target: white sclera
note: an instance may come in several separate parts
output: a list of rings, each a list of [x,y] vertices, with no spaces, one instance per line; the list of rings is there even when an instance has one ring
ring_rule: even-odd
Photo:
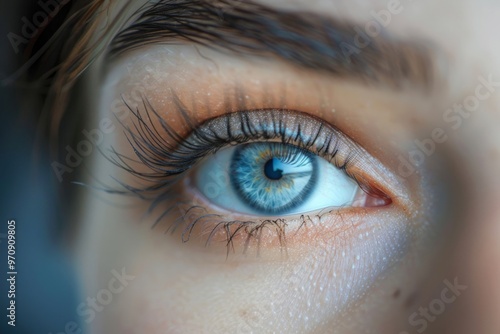
[[[208,156],[201,162],[195,173],[195,185],[204,196],[214,204],[220,207],[234,212],[238,212],[244,214],[263,215],[245,203],[235,191],[231,183],[229,171],[231,162],[235,147],[230,147],[218,151],[216,154]],[[317,181],[311,190],[310,195],[306,198],[304,202],[280,216],[285,215],[300,214],[318,210],[325,208],[347,206],[352,204],[356,193],[359,187],[355,181],[344,172],[321,157],[316,156],[317,162]]]

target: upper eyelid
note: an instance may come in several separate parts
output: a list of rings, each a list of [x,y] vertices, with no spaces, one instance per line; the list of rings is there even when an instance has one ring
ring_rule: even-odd
[[[283,122],[283,118],[285,123],[281,124],[283,131],[290,132],[289,136],[296,135],[295,143],[299,142],[300,147],[307,149],[313,154],[317,154],[329,161],[339,168],[344,169],[348,172],[353,169],[355,174],[348,174],[355,179],[363,187],[371,183],[367,180],[362,181],[355,178],[363,175],[367,175],[379,185],[384,185],[382,189],[377,189],[385,195],[393,196],[403,200],[403,195],[406,191],[397,190],[403,188],[401,184],[397,179],[396,175],[384,168],[381,163],[372,156],[360,145],[346,135],[339,129],[323,120],[318,117],[292,110],[265,109],[251,111],[252,121],[256,130],[264,124],[275,122]],[[210,125],[214,127],[220,126],[228,119],[220,116],[213,119],[215,124]],[[318,138],[325,135],[329,137],[323,139],[323,144],[319,145]],[[268,138],[275,137],[281,133],[268,134]],[[229,121],[238,122],[238,117],[231,117]],[[293,132],[302,127],[302,134]],[[312,128],[308,131],[303,131],[308,125]],[[259,116],[254,116],[260,113],[264,119],[259,120]],[[264,113],[272,111],[271,117]],[[363,166],[358,162],[363,161]],[[231,115],[236,115],[239,113],[232,113]],[[288,136],[288,142],[292,142]],[[346,169],[348,163],[350,167]]]

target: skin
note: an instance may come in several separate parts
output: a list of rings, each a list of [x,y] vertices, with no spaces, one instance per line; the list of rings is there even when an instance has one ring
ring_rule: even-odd
[[[108,285],[113,270],[124,270],[135,278],[87,323],[91,331],[98,333],[198,333],[230,332],[349,333],[415,333],[424,326],[408,321],[415,311],[420,315],[416,319],[427,319],[425,332],[493,333],[499,330],[500,291],[496,283],[500,277],[500,212],[497,204],[500,199],[500,140],[498,129],[500,117],[500,86],[459,122],[442,122],[447,109],[475,94],[479,75],[500,82],[500,45],[495,42],[500,6],[490,1],[452,1],[402,3],[404,9],[392,18],[386,30],[404,39],[428,40],[438,50],[436,84],[430,92],[408,86],[397,90],[297,68],[280,60],[219,53],[187,44],[172,46],[150,46],[125,54],[111,64],[96,62],[88,71],[101,76],[89,76],[88,86],[101,88],[89,98],[95,112],[89,129],[99,128],[99,122],[124,108],[120,97],[133,102],[136,91],[143,92],[161,116],[174,124],[183,124],[172,103],[172,88],[191,112],[195,124],[226,112],[221,106],[225,98],[236,101],[236,85],[248,96],[247,108],[281,108],[285,99],[287,108],[301,111],[333,124],[365,150],[365,175],[394,199],[390,207],[379,208],[347,208],[331,212],[300,230],[298,222],[291,222],[284,255],[274,231],[264,231],[261,245],[252,242],[247,252],[243,253],[244,238],[235,238],[235,250],[227,254],[223,234],[217,234],[208,249],[204,245],[210,226],[196,228],[191,239],[183,244],[180,233],[163,233],[178,216],[170,214],[153,230],[150,226],[164,207],[159,207],[149,216],[143,216],[150,203],[133,197],[118,196],[96,191],[84,191],[81,209],[75,214],[80,230],[75,252],[84,285],[84,296],[93,296]],[[296,11],[311,11],[334,17],[348,18],[360,24],[371,20],[370,10],[386,9],[387,2],[271,1],[261,0],[264,4]],[[447,137],[414,173],[406,177],[398,174],[399,155],[406,156],[414,141],[429,138],[436,127],[445,129]],[[138,180],[110,163],[101,154],[95,153],[85,160],[93,178],[115,186],[109,175],[136,186]],[[442,290],[456,278],[467,288],[439,315],[424,315],[433,300],[442,299]],[[100,146],[104,150],[112,146],[127,156],[133,156],[133,151],[116,121]],[[181,196],[198,199],[211,212],[234,214],[204,200],[190,182],[179,186]],[[136,119],[130,115],[122,119],[125,125],[132,125]],[[181,135],[186,136],[186,127],[176,126]],[[137,170],[148,171],[142,164],[136,164]],[[118,5],[108,15],[118,15]]]

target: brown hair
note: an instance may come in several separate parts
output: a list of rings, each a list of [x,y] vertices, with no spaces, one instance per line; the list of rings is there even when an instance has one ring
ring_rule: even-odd
[[[83,72],[94,60],[101,50],[98,46],[106,35],[108,29],[100,29],[100,17],[106,14],[110,4],[109,0],[95,0],[85,1],[71,0],[64,6],[71,6],[64,11],[59,11],[58,15],[64,15],[64,17],[53,21],[30,44],[25,52],[27,60],[26,64],[22,67],[22,76],[20,81],[26,82],[28,88],[26,93],[29,97],[29,101],[35,105],[30,107],[37,124],[37,144],[48,141],[53,155],[57,156],[61,124],[70,99],[72,89]],[[59,25],[55,27],[50,25]]]

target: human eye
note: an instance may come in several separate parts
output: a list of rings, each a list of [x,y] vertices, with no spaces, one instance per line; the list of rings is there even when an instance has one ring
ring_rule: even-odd
[[[367,153],[337,130],[320,120],[290,111],[268,110],[259,110],[242,115],[237,113],[228,115],[205,124],[202,132],[219,137],[226,135],[233,145],[205,158],[194,174],[194,185],[203,196],[219,207],[236,213],[260,216],[299,215],[334,207],[382,205],[390,203],[390,198],[381,192],[376,192],[367,185],[363,184],[365,191],[355,182],[355,174],[348,175],[352,165],[359,164],[361,157]],[[216,133],[220,128],[225,129],[223,134]],[[226,129],[237,128],[230,132]]]
[[[195,230],[208,235],[206,245],[216,235],[223,232],[233,248],[235,239],[246,239],[246,246],[255,233],[270,223],[278,227],[276,238],[286,237],[285,227],[293,232],[307,223],[315,225],[323,217],[334,216],[351,207],[381,207],[391,204],[390,187],[384,192],[378,163],[361,147],[341,132],[323,120],[293,110],[265,109],[256,109],[223,114],[190,129],[186,139],[181,139],[170,149],[161,144],[165,139],[156,128],[152,120],[149,124],[139,117],[142,129],[137,135],[130,131],[134,150],[140,161],[144,161],[155,175],[145,172],[136,174],[146,178],[158,178],[148,188],[160,193],[156,197],[168,199],[169,206],[166,212],[172,213],[173,208],[179,211],[180,218],[174,226],[167,226],[168,231],[182,230],[182,241],[188,241]],[[165,137],[172,136],[164,123]],[[150,111],[146,111],[149,120]]]
[[[330,169],[327,161],[297,147],[289,144],[261,142],[255,142],[222,151],[209,158],[200,168],[197,174],[197,188],[207,197],[223,208],[236,210],[241,213],[248,213],[258,215],[287,215],[295,213],[307,212],[324,207],[332,206],[349,205],[353,201],[357,186],[336,170]],[[221,181],[220,190],[214,190],[215,194],[207,188],[212,180],[206,176],[213,175],[221,171],[226,175],[230,175],[229,180]],[[334,179],[323,185],[331,189],[331,196],[324,202],[319,194],[327,195],[325,189],[319,185],[319,181],[322,177],[326,179],[325,172]]]

